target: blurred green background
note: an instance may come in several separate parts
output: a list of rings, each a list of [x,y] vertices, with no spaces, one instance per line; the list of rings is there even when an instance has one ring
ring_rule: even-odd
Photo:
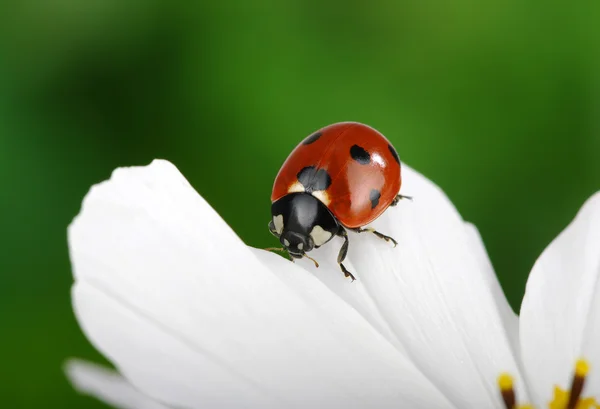
[[[303,136],[328,123],[347,120],[366,122],[383,132],[397,147],[402,160],[431,178],[447,192],[466,219],[478,225],[512,306],[518,310],[528,271],[543,248],[572,218],[585,199],[600,187],[600,132],[598,112],[600,105],[600,2],[490,0],[377,2],[265,1],[232,3],[98,0],[8,1],[0,5],[0,324],[0,406],[8,408],[102,408],[102,404],[74,394],[60,370],[67,356],[101,359],[79,331],[70,309],[69,290],[72,281],[66,245],[66,227],[79,210],[81,200],[91,185],[107,178],[116,166],[147,164],[155,157],[170,159],[248,244],[261,247],[275,244],[266,228],[272,180],[285,157]]]

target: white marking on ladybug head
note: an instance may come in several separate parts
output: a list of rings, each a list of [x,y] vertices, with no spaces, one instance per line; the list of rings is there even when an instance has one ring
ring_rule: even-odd
[[[320,246],[324,244],[331,239],[332,235],[332,233],[328,231],[323,229],[321,226],[317,225],[315,226],[314,226],[310,233],[310,235],[313,240],[315,246]]]
[[[322,190],[319,190],[321,191],[316,191],[312,192],[312,195],[318,199],[324,204],[327,206],[331,203],[331,198],[330,200],[329,195],[326,191]]]
[[[285,246],[288,247],[290,246],[290,242],[286,239],[285,240],[285,237],[283,241]]]
[[[284,227],[283,215],[278,215],[273,217],[273,223],[277,234],[281,235]]]
[[[297,247],[299,250],[303,250],[303,243],[301,242],[300,241],[297,245]]]
[[[305,192],[305,188],[304,187],[299,181],[294,181],[296,182],[292,183],[288,189],[288,193],[301,192]]]

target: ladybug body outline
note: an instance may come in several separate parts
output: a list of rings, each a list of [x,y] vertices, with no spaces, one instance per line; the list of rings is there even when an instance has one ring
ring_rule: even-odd
[[[373,128],[357,122],[342,122],[329,125],[311,134],[298,144],[285,161],[275,178],[271,198],[272,219],[269,223],[269,231],[277,237],[292,259],[307,257],[306,253],[327,243],[335,236],[343,238],[344,242],[338,255],[338,264],[346,276],[354,280],[354,276],[342,265],[347,253],[349,242],[346,228],[358,232],[370,232],[387,241],[397,244],[394,239],[365,226],[379,217],[388,207],[396,205],[403,196],[399,194],[401,183],[401,168],[398,154],[387,138]]]

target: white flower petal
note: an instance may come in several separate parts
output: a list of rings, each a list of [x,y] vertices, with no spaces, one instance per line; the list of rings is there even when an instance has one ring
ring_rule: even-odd
[[[565,388],[569,387],[575,360],[582,356],[591,362],[591,370],[584,393],[600,399],[600,212],[600,192],[588,200],[571,223],[545,250],[536,262],[528,279],[525,296],[521,307],[520,334],[523,361],[537,401],[544,402],[552,396],[553,384]]]
[[[192,408],[217,407],[316,407],[339,408],[378,407],[444,408],[449,405],[406,361],[389,342],[352,308],[346,308],[340,299],[297,267],[299,288],[263,264],[190,186],[172,164],[156,160],[150,166],[116,170],[110,181],[94,187],[85,199],[82,211],[69,229],[70,252],[77,283],[74,288],[74,307],[80,324],[95,346],[104,353],[133,385],[154,398],[173,405]],[[406,395],[403,383],[412,369],[414,394]],[[319,294],[320,304],[313,304],[314,294]]]
[[[518,376],[519,369],[510,346],[510,334],[504,326],[490,283],[488,267],[482,265],[480,250],[473,246],[473,240],[459,214],[440,189],[414,170],[404,167],[402,193],[414,197],[414,201],[402,200],[397,207],[389,209],[371,225],[379,231],[396,239],[399,243],[397,249],[369,233],[351,233],[349,257],[357,277],[362,282],[381,313],[414,362],[455,405],[462,408],[501,407],[496,381],[500,372],[508,371]],[[525,390],[520,380],[516,386],[519,391]]]
[[[137,390],[120,375],[114,371],[87,362],[76,360],[70,360],[67,364],[65,369],[67,376],[78,392],[92,396],[116,408],[123,409],[169,409],[168,407],[148,397]]]
[[[317,314],[330,322],[340,321],[340,317],[349,315],[346,311],[349,307],[342,299],[331,295],[329,289],[318,281],[313,275],[308,274],[293,263],[273,254],[260,250],[254,249],[255,254],[283,281],[305,299],[308,305],[315,309]],[[391,363],[392,359],[402,369],[395,371],[399,381],[395,387],[405,402],[414,402],[410,407],[419,407],[423,404],[427,407],[453,407],[441,393],[414,365],[403,352],[397,350],[391,345],[385,345],[387,358]],[[342,338],[347,339],[360,336],[375,329],[371,327],[360,332],[357,331],[341,334]],[[329,276],[336,274],[338,281],[344,281],[340,279],[341,271],[334,271],[320,268],[321,272]],[[349,329],[342,326],[331,329],[337,331],[343,331]],[[355,317],[354,311],[350,316]],[[366,402],[368,407],[370,402]]]
[[[188,408],[215,407],[219,405],[226,407],[236,407],[245,402],[254,402],[264,407],[272,407],[276,397],[271,396],[254,382],[243,375],[231,363],[226,362],[217,355],[190,340],[147,312],[129,304],[127,299],[114,297],[109,291],[83,281],[76,284],[73,293],[74,303],[78,320],[82,328],[92,343],[111,360],[122,374],[136,387],[153,398],[177,406]]]
[[[466,223],[467,233],[471,241],[470,245],[478,261],[481,271],[488,282],[489,289],[496,302],[497,308],[504,327],[514,355],[516,357],[520,356],[519,329],[519,319],[517,315],[509,304],[496,275],[486,250],[480,234],[476,226],[470,223]],[[522,371],[522,366],[517,359],[517,362]]]
[[[294,263],[302,267],[312,275],[318,279],[356,310],[398,350],[407,355],[406,351],[379,310],[376,303],[360,280],[352,282],[350,278],[346,278],[340,268],[337,262],[338,253],[344,240],[335,237],[330,243],[318,249],[314,249],[310,255],[318,261],[320,267],[316,268],[312,261],[306,259],[296,260]],[[352,261],[348,260],[343,263],[349,271],[355,271]]]

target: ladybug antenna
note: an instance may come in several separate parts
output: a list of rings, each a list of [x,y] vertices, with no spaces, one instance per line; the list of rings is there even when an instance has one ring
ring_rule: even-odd
[[[309,259],[314,262],[315,265],[318,269],[319,265],[318,262],[314,259],[306,254],[303,254],[304,257]]]
[[[413,197],[412,196],[400,195],[399,193],[398,197],[401,199],[407,199],[411,201],[413,200]]]

